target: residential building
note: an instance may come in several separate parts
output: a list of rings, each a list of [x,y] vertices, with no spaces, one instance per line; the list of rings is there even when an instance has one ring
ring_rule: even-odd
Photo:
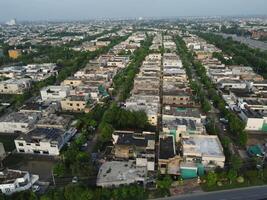
[[[39,113],[19,112],[12,112],[14,113],[7,114],[0,118],[0,128],[1,132],[6,133],[26,133],[32,129],[40,117],[40,115]]]
[[[9,169],[5,169],[1,171],[0,172],[0,189],[2,193],[6,195],[10,195],[17,192],[21,192],[27,190],[28,190],[39,180],[39,176],[37,175],[30,174],[29,172],[25,171],[15,170]]]
[[[214,168],[219,167],[223,168],[225,163],[225,157],[223,152],[223,148],[218,137],[219,136],[209,135],[189,135],[191,136],[182,139],[182,146],[183,158],[185,162],[188,162],[199,163],[203,164],[206,169],[216,169]]]
[[[16,59],[22,55],[22,53],[21,49],[16,49],[12,50],[8,50],[9,57],[13,59]]]
[[[44,88],[40,90],[42,100],[45,101],[60,101],[66,97],[70,94],[70,87],[66,86],[57,86],[53,85],[55,86],[49,86]]]
[[[30,79],[26,79],[27,78],[23,79],[10,79],[3,81],[0,82],[0,94],[22,94],[26,91],[30,89],[31,85],[31,83]]]
[[[22,135],[15,139],[15,144],[17,152],[22,153],[32,154],[51,155],[55,156],[60,154],[60,151],[63,146],[75,135],[77,130],[75,128],[71,128],[66,131],[61,130],[63,129],[47,128],[35,128],[26,134]]]

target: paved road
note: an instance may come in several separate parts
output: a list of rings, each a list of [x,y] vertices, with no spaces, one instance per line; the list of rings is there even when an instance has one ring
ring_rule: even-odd
[[[266,200],[267,198],[267,186],[258,186],[256,187],[243,188],[223,191],[209,192],[188,195],[173,197],[157,199],[158,200]]]
[[[251,47],[254,48],[258,48],[262,50],[267,50],[267,43],[265,42],[260,41],[251,39],[246,37],[234,35],[235,34],[229,34],[219,33],[220,36],[221,34],[224,38],[231,37],[233,38],[233,40],[246,44]]]

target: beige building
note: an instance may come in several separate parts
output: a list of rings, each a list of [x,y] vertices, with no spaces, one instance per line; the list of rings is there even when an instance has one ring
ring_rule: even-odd
[[[22,51],[19,49],[15,49],[13,50],[9,50],[8,53],[10,58],[16,59],[22,55]]]
[[[0,82],[0,94],[23,94],[26,90],[30,89],[31,85],[31,83],[30,79],[10,79]]]
[[[88,97],[82,96],[69,96],[61,100],[61,107],[63,111],[80,112],[84,112],[86,109],[87,104],[88,100]]]

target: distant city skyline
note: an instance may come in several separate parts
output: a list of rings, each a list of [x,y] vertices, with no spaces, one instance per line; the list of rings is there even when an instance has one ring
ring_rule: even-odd
[[[160,18],[186,16],[215,16],[258,15],[267,15],[267,0],[253,0],[255,1],[247,0],[96,0],[61,0],[57,1],[53,0],[7,0],[9,1],[2,0],[0,3],[0,21],[3,22],[15,18],[20,21],[29,20],[27,21],[46,20],[82,20],[95,19],[122,18],[155,17]]]

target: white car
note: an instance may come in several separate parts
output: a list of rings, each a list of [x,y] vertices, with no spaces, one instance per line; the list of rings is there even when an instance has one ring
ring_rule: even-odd
[[[38,185],[33,185],[32,188],[33,193],[34,192],[38,192],[40,190],[40,186]]]

